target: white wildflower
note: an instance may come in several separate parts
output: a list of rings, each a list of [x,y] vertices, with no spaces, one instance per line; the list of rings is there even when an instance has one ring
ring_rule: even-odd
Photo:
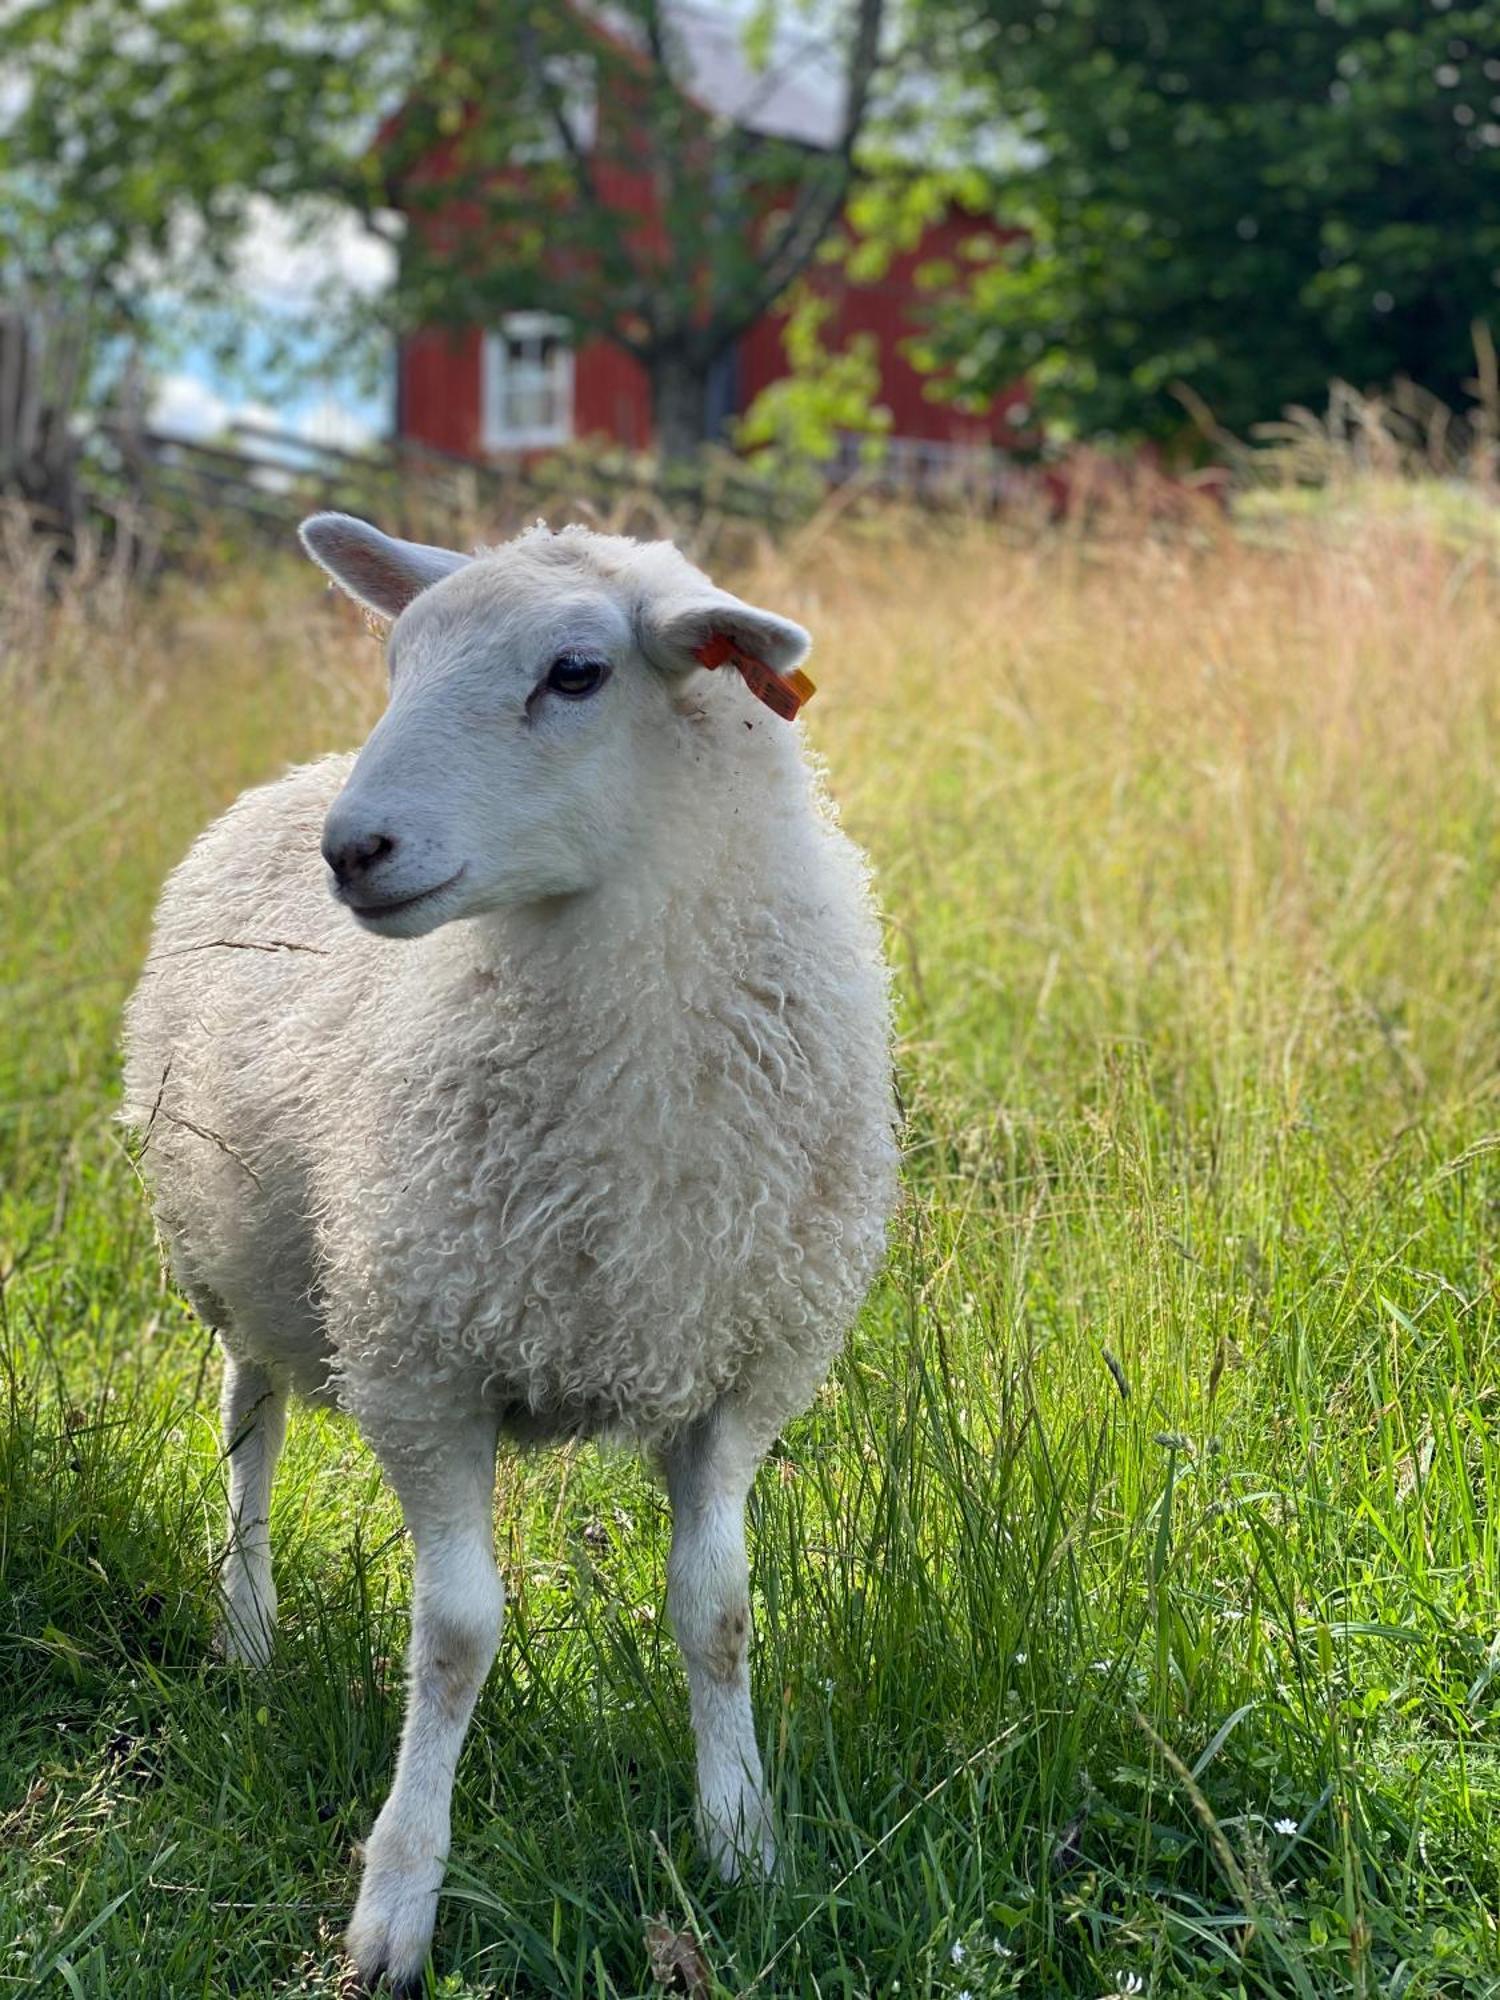
[[[1273,1823],[1273,1829],[1278,1835],[1293,1836],[1299,1832],[1299,1824],[1295,1819],[1287,1817],[1277,1818]]]
[[[967,1956],[966,1946],[961,1941],[955,1941],[950,1948],[949,1954],[950,1962],[955,1966],[962,1964]]]

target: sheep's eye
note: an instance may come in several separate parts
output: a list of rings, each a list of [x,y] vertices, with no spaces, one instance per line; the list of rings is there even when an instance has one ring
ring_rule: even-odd
[[[550,691],[571,700],[583,699],[597,692],[608,678],[609,668],[607,663],[585,655],[563,654],[554,661],[546,677],[545,686]]]

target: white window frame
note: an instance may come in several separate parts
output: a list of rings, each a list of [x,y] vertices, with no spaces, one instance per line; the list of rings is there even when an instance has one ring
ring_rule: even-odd
[[[560,445],[571,441],[574,434],[574,356],[568,323],[556,315],[532,311],[506,313],[498,328],[485,331],[481,359],[481,435],[486,452],[506,452]],[[550,371],[544,385],[554,406],[549,420],[524,424],[510,423],[506,405],[517,388],[516,376],[528,365],[513,353],[517,345],[549,336],[558,341],[550,360]]]

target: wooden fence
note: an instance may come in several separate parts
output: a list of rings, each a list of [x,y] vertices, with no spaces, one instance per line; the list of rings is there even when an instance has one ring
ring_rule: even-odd
[[[61,566],[102,551],[117,567],[141,569],[210,541],[286,540],[297,519],[323,506],[359,513],[412,538],[463,542],[501,538],[531,518],[580,519],[612,531],[678,537],[704,559],[730,534],[778,532],[806,519],[830,490],[842,488],[846,505],[863,497],[998,513],[1035,500],[1037,479],[994,451],[895,440],[875,465],[862,464],[857,444],[789,485],[720,450],[688,465],[666,466],[621,451],[580,448],[507,464],[467,460],[406,440],[357,452],[288,429],[239,421],[213,441],[170,433],[146,420],[144,377],[128,373],[109,413],[94,413],[87,381],[88,330],[77,317],[29,300],[0,307],[0,524],[45,539]]]
[[[622,532],[683,535],[701,547],[717,522],[777,530],[805,517],[809,505],[726,454],[708,454],[700,464],[662,468],[624,453],[562,452],[538,460],[503,464],[465,460],[407,441],[356,452],[288,429],[239,421],[211,441],[175,434],[147,420],[143,378],[128,371],[112,408],[101,415],[92,406],[87,317],[28,297],[0,303],[0,511],[4,526],[44,540],[63,567],[75,561],[85,544],[127,567],[143,567],[208,539],[284,538],[306,512],[332,506],[367,515],[404,534],[435,539],[494,538],[539,515],[579,519]]]

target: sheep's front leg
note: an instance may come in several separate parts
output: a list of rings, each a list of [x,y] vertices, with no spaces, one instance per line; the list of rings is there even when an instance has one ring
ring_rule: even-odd
[[[363,1877],[346,1944],[362,1978],[372,1985],[383,1973],[396,1991],[420,1992],[450,1840],[450,1803],[455,1770],[475,1700],[497,1650],[504,1595],[493,1552],[492,1519],[496,1426],[487,1421],[453,1425],[388,1449],[379,1437],[373,1441],[401,1501],[415,1549],[412,1631],[408,1651],[408,1697],[395,1780],[366,1845]]]
[[[697,1755],[699,1828],[709,1854],[727,1880],[745,1871],[768,1875],[775,1867],[775,1850],[751,1708],[748,1666],[750,1631],[749,1581],[744,1529],[745,1504],[760,1458],[732,1410],[723,1406],[673,1441],[664,1458],[674,1520],[668,1570],[668,1611],[685,1661]]]
[[[269,1514],[272,1479],[285,1434],[287,1394],[261,1366],[227,1355],[221,1402],[221,1424],[227,1461],[229,1488],[228,1531],[220,1578],[223,1609],[219,1643],[226,1659],[259,1668],[267,1663],[275,1630],[277,1605],[270,1555]]]

